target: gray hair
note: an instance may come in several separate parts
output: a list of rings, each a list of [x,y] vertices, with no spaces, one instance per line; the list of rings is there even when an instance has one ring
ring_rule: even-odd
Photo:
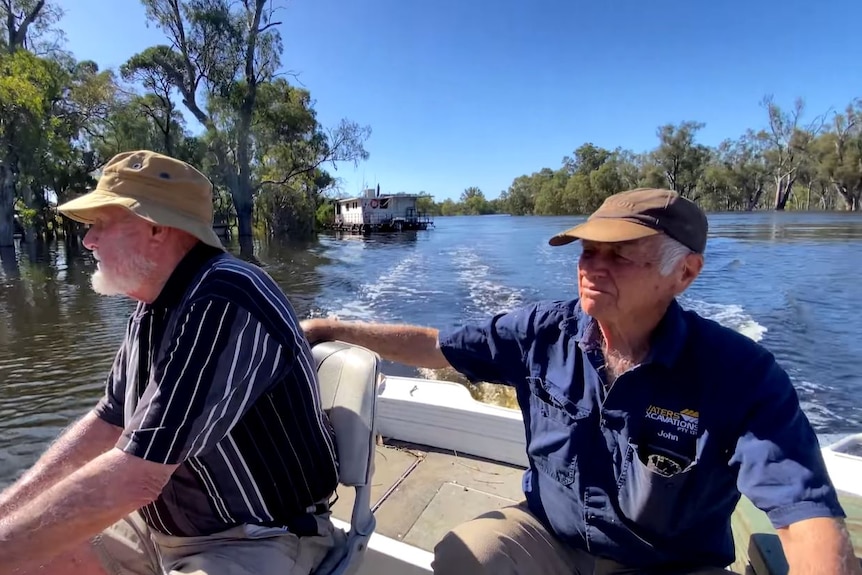
[[[661,275],[666,276],[673,272],[673,271],[687,255],[694,253],[691,249],[667,235],[663,234],[661,236],[661,242],[659,246],[659,271]]]

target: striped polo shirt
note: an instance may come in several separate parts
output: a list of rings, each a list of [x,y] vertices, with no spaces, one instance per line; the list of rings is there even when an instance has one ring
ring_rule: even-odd
[[[290,527],[333,494],[337,485],[338,473],[333,431],[321,405],[314,361],[291,304],[271,277],[258,267],[201,243],[191,250],[177,267],[153,304],[139,303],[129,319],[125,336],[109,374],[105,394],[95,411],[104,420],[124,429],[116,447],[132,455],[163,464],[180,464],[157,500],[139,511],[151,528],[168,535],[194,536],[211,534],[241,524]]]

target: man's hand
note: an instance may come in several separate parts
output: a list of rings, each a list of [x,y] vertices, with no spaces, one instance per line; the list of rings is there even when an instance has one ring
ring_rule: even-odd
[[[786,528],[777,530],[790,570],[790,575],[862,575],[862,568],[854,553],[852,544],[845,523],[842,519],[824,518],[814,518],[793,523]]]

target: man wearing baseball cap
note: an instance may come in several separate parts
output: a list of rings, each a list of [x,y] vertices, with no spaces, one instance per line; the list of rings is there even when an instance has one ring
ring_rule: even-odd
[[[484,322],[442,331],[416,326],[345,323],[323,318],[301,323],[310,341],[337,339],[366,346],[390,361],[435,369],[451,366],[470,379],[514,386],[525,423],[529,466],[524,477],[525,502],[471,520],[449,532],[435,548],[434,572],[441,575],[614,574],[722,574],[735,558],[730,517],[742,493],[767,514],[782,542],[792,573],[859,573],[843,520],[844,514],[825,469],[817,439],[801,408],[788,376],[766,349],[744,336],[682,308],[675,299],[696,279],[703,267],[708,228],[706,215],[691,201],[668,189],[637,189],[613,195],[582,224],[553,236],[548,243],[557,247],[579,240],[582,248],[577,267],[578,296],[568,301],[543,301],[493,316]]]
[[[313,358],[293,310],[280,288],[264,270],[227,254],[213,230],[212,184],[202,173],[184,162],[146,150],[120,153],[107,163],[95,190],[58,207],[62,215],[90,225],[83,242],[98,262],[91,284],[101,294],[126,296],[138,301],[107,379],[105,394],[92,411],[71,426],[21,479],[0,495],[0,573],[62,573],[66,575],[160,575],[164,573],[308,575],[331,549],[334,539],[328,503],[339,479],[332,430],[321,406]]]

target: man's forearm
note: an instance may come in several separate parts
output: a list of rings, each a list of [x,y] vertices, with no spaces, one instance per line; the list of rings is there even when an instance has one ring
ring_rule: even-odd
[[[49,448],[30,469],[23,474],[16,482],[0,494],[0,519],[17,508],[28,503],[37,495],[44,491],[87,463],[113,447],[122,432],[120,428],[109,424],[90,412],[69,427]]]
[[[800,522],[778,532],[789,566],[789,575],[862,575],[862,568],[855,555],[850,537],[843,519],[818,518]]]
[[[449,363],[438,347],[438,329],[408,325],[395,325],[354,322],[346,322],[324,319],[302,321],[303,328],[309,340],[313,343],[324,340],[339,340],[368,348],[387,360],[413,366],[437,369],[449,367]]]
[[[134,461],[131,457],[117,449],[112,449],[88,463],[4,518],[0,518],[0,575],[9,575],[42,563],[54,556],[74,548],[125,516],[155,499],[163,484],[162,478],[152,479],[146,474],[130,467]]]

